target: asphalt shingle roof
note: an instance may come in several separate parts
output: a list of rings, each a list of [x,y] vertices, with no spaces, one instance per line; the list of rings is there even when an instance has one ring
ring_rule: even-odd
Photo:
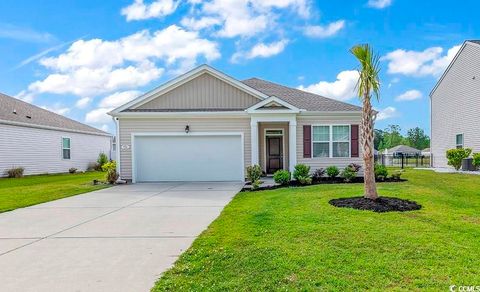
[[[315,94],[292,88],[271,82],[256,78],[250,78],[241,82],[269,96],[275,96],[295,106],[295,107],[309,111],[362,111],[361,107],[339,101]]]
[[[24,123],[39,126],[53,127],[68,130],[87,132],[103,135],[110,135],[108,133],[57,114],[4,94],[0,94],[0,120],[14,122]]]

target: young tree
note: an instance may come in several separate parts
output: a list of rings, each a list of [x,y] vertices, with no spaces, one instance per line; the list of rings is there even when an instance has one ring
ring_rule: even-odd
[[[374,173],[374,113],[372,108],[371,99],[373,93],[378,101],[379,99],[380,82],[379,79],[379,56],[374,53],[372,48],[367,44],[353,46],[350,51],[356,58],[360,64],[358,71],[359,77],[356,87],[358,95],[362,102],[362,137],[361,141],[363,149],[364,171],[364,179],[365,197],[374,200],[378,198]]]

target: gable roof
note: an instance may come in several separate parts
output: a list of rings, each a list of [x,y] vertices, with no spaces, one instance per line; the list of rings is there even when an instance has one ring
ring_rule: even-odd
[[[465,47],[467,45],[471,45],[475,47],[480,48],[480,40],[466,40],[458,51],[454,57],[437,82],[429,94],[430,98],[432,96],[449,71]]]
[[[350,104],[332,99],[319,95],[293,88],[288,87],[278,84],[257,78],[250,78],[241,82],[269,96],[275,96],[298,108],[310,111],[362,111],[361,107]]]
[[[261,101],[269,97],[263,93],[253,88],[248,86],[234,78],[227,75],[219,71],[208,65],[204,64],[184,74],[177,77],[154,89],[121,106],[108,113],[109,115],[114,115],[126,110],[131,110],[154,99],[159,96],[168,92],[205,73],[207,73],[239,89],[256,97]]]
[[[270,97],[254,105],[247,109],[245,110],[249,113],[251,113],[255,112],[260,113],[265,111],[270,112],[273,110],[278,113],[278,112],[282,112],[284,111],[292,113],[298,113],[302,110],[277,97],[275,96],[270,96]],[[271,108],[267,108],[265,107],[272,104],[278,105]]]
[[[421,150],[405,145],[399,145],[388,149],[387,148],[387,153],[396,153],[413,154],[420,154],[421,152]]]
[[[61,130],[71,132],[76,132],[107,136],[111,136],[110,134],[90,126],[81,123],[33,105],[23,101],[4,94],[0,94],[0,123],[35,127],[40,128],[45,128],[55,130]]]

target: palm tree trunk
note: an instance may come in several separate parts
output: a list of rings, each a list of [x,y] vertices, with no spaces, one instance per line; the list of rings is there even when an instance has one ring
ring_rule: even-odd
[[[374,139],[373,120],[372,107],[370,102],[370,98],[367,97],[363,99],[362,126],[362,143],[363,149],[364,171],[364,184],[365,192],[364,197],[374,200],[378,198],[378,196],[375,182],[374,167]]]

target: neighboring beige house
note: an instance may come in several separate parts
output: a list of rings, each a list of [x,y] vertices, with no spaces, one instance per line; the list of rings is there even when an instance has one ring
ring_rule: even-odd
[[[69,168],[76,168],[80,170],[86,170],[89,163],[96,161],[100,151],[110,156],[112,135],[97,129],[78,122],[6,95],[0,93],[0,176],[4,176],[6,170],[15,167],[24,167],[24,174],[59,173],[68,172]]]
[[[110,112],[117,122],[118,165],[121,178],[135,182],[162,181],[244,181],[246,167],[258,163],[268,175],[279,169],[292,170],[297,163],[309,164],[313,170],[333,165],[343,168],[350,163],[361,163],[359,144],[359,129],[362,108],[321,96],[255,78],[239,81],[206,65],[202,65]]]
[[[447,167],[446,150],[454,148],[472,148],[474,153],[480,151],[480,41],[471,40],[473,41],[465,41],[459,51],[435,86],[430,94],[431,104],[431,141],[432,167]]]

